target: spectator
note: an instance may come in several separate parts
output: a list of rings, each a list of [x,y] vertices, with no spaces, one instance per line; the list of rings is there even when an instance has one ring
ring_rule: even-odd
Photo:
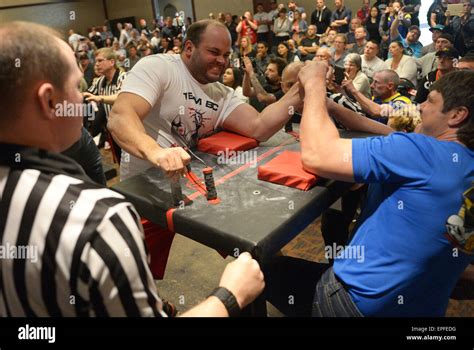
[[[431,12],[429,24],[430,24],[430,27],[434,27],[437,25],[441,25],[443,26],[448,25],[448,18],[446,15],[447,8],[448,2],[447,0],[435,0],[434,5]]]
[[[347,51],[351,53],[356,53],[360,55],[362,55],[364,52],[367,41],[366,39],[367,35],[366,29],[364,27],[360,26],[361,27],[356,28],[354,33],[355,37],[355,42],[352,47]]]
[[[241,100],[246,103],[250,102],[249,101],[248,97],[247,97],[243,95],[242,84],[243,78],[241,70],[238,68],[227,68],[223,75],[223,84],[235,90],[235,95]]]
[[[254,61],[255,63],[255,73],[260,77],[264,77],[265,73],[271,57],[268,53],[268,43],[263,41],[264,42],[259,42],[257,45],[257,53]]]
[[[407,33],[406,38],[402,37],[399,32],[399,24],[398,26],[399,20],[397,16],[392,23],[390,30],[390,34],[392,42],[397,41],[401,42],[405,49],[408,55],[419,59],[422,55],[422,50],[423,46],[418,40],[421,34],[419,27],[415,25],[410,26]]]
[[[369,40],[373,40],[379,43],[381,42],[380,25],[380,13],[377,7],[373,6],[370,10],[370,16],[366,22],[365,26],[368,34],[368,38]]]
[[[375,41],[371,40],[367,42],[364,50],[364,54],[361,57],[361,69],[364,74],[370,79],[372,79],[375,73],[385,69],[385,62],[378,57],[379,49],[379,44]]]
[[[75,32],[73,29],[69,29],[68,35],[69,34],[68,38],[68,42],[69,44],[72,48],[75,53],[79,44],[79,42],[82,37],[82,36],[76,33]]]
[[[437,70],[437,64],[436,53],[445,48],[450,48],[454,47],[454,39],[451,35],[446,33],[441,33],[436,41],[435,47],[435,51],[427,54],[419,59],[416,60],[418,69],[422,68],[421,69],[421,77],[425,77],[427,75],[431,72]]]
[[[422,50],[422,57],[431,52],[435,52],[435,44],[440,35],[444,32],[444,25],[437,25],[429,29],[432,33],[432,43],[423,47]]]
[[[346,49],[347,40],[345,35],[343,34],[337,34],[334,41],[334,47],[331,49],[334,61],[334,65],[339,67],[344,68],[344,61],[347,54],[348,53]]]
[[[331,24],[330,24],[332,28],[337,28],[339,33],[347,33],[349,29],[349,22],[350,24],[352,14],[350,9],[346,8],[343,0],[335,0],[335,4],[336,10],[332,14],[331,20]]]
[[[361,58],[359,54],[355,53],[351,53],[346,56],[344,66],[347,79],[351,80],[354,86],[361,94],[370,99],[372,95],[371,96],[370,83],[368,78],[361,70]]]
[[[173,20],[172,18],[168,16],[165,20],[165,26],[162,28],[161,33],[162,38],[165,38],[171,41],[180,34],[180,33],[179,29],[175,26],[173,26]]]
[[[160,34],[159,30],[154,29],[152,33],[152,37],[150,40],[150,42],[154,49],[156,51],[160,44],[161,38],[160,39]]]
[[[258,27],[257,30],[257,41],[260,42],[264,41],[268,42],[269,38],[269,26],[271,25],[272,21],[268,13],[264,12],[264,8],[262,3],[257,3],[257,7],[256,5],[257,12],[254,16],[254,18],[257,22]]]
[[[299,11],[295,11],[294,14],[294,19],[291,26],[292,35],[292,39],[297,43],[299,44],[300,41],[303,37],[308,27],[306,21],[301,18],[301,15]]]
[[[138,55],[138,51],[137,47],[133,46],[130,46],[128,50],[128,57],[126,60],[125,69],[127,72],[131,70],[140,59],[140,58]]]
[[[387,124],[388,118],[394,110],[399,110],[407,107],[407,105],[411,105],[411,99],[401,95],[397,90],[400,83],[400,79],[398,75],[394,70],[386,69],[375,73],[372,82],[370,86],[373,98],[372,99],[368,98],[356,89],[351,80],[344,80],[342,85],[357,101],[360,105],[364,113],[365,113],[372,118],[382,123]]]
[[[460,59],[456,66],[456,69],[459,70],[474,70],[474,54],[470,53],[472,54],[468,54]]]
[[[419,17],[419,11],[421,7],[421,0],[404,0],[405,9],[407,10],[411,6],[413,10],[410,9],[411,20],[411,24],[414,25],[420,26]]]
[[[236,28],[237,26],[233,20],[232,17],[231,13],[225,13],[225,19],[224,26],[225,24],[230,33],[232,42],[232,47],[237,46],[238,42],[237,44],[238,35],[236,31]]]
[[[281,80],[283,71],[287,63],[282,58],[272,58],[265,73],[266,82],[262,87],[262,85],[257,78],[253,70],[251,62],[248,58],[244,58],[244,66],[245,72],[243,82],[243,90],[244,96],[251,97],[256,97],[260,103],[263,103],[269,105],[281,99],[284,95],[281,88]]]
[[[88,87],[90,87],[94,78],[94,66],[93,64],[86,53],[83,53],[79,55],[79,64],[80,68],[83,73],[83,75]]]
[[[119,41],[115,40],[112,45],[112,50],[113,48],[114,53],[117,57],[121,56],[126,57],[127,53],[126,53],[125,49],[121,48],[120,47]]]
[[[306,33],[305,37],[301,40],[300,45],[298,49],[301,61],[312,60],[316,52],[319,47],[319,39],[316,34],[317,30],[316,25],[310,25]]]
[[[326,7],[324,0],[316,0],[316,9],[311,15],[311,24],[316,26],[317,30],[317,33],[320,37],[322,34],[325,34],[331,23],[331,19],[332,13],[330,9]]]
[[[461,16],[457,16],[451,19],[449,24],[446,29],[446,31],[452,34],[455,38],[454,45],[461,55],[464,55],[468,52],[474,50],[474,13],[472,13],[472,5],[471,0],[463,0],[463,11]]]
[[[166,37],[162,37],[160,41],[160,47],[155,51],[159,54],[163,54],[168,52],[171,48],[170,39]]]
[[[304,20],[306,17],[305,9],[302,7],[297,5],[296,2],[297,1],[289,1],[287,5],[288,9],[288,11],[290,11],[294,13],[297,11],[298,11]]]
[[[355,29],[362,26],[361,21],[358,17],[356,17],[351,19],[350,24],[349,32],[347,34],[346,32],[347,42],[348,47],[346,48],[351,48],[352,46],[355,42]]]
[[[426,76],[421,82],[418,87],[417,92],[415,99],[416,103],[420,104],[426,101],[430,90],[431,85],[445,75],[455,70],[456,68],[455,66],[459,58],[459,53],[454,47],[442,49],[436,52],[437,64],[437,70],[430,72]]]
[[[289,21],[286,15],[287,14],[287,10],[285,8],[281,8],[278,13],[278,17],[274,20],[273,30],[275,34],[275,44],[277,45],[282,42],[289,40],[290,36],[289,34],[290,30],[291,23]]]
[[[394,70],[400,78],[408,79],[415,87],[417,84],[417,71],[416,60],[412,57],[404,54],[404,49],[402,43],[398,41],[393,41],[389,47],[389,51],[392,57],[385,61],[386,67],[388,69]]]
[[[253,17],[251,12],[250,11],[246,11],[240,21],[236,28],[236,32],[240,35],[240,37],[246,36],[250,38],[251,42],[252,45],[256,44],[257,40],[257,32],[258,26],[257,22]]]
[[[290,50],[288,43],[284,42],[283,42],[279,44],[278,43],[277,52],[277,57],[281,58],[288,63],[290,63],[296,61],[300,61],[299,57]]]
[[[362,6],[357,12],[357,16],[360,20],[362,25],[366,25],[366,23],[370,15],[370,0],[362,0],[363,5]]]
[[[250,38],[246,36],[242,36],[240,40],[239,51],[239,58],[245,57],[249,57],[254,58],[256,55],[255,51],[251,42]]]
[[[337,34],[337,30],[333,29],[329,29],[327,35],[325,35],[321,36],[320,41],[320,45],[325,47],[332,48],[333,48],[335,39]]]
[[[378,0],[374,3],[373,7],[374,6],[378,8],[380,14],[384,13],[390,2],[389,0]]]

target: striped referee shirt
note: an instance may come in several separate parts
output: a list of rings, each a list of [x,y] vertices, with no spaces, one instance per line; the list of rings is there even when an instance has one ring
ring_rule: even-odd
[[[106,96],[118,94],[121,90],[123,81],[128,73],[123,72],[119,69],[117,69],[110,83],[106,80],[105,76],[101,76],[93,80],[92,85],[89,87],[88,92],[94,95],[102,96]],[[108,118],[113,105],[109,104],[104,104],[105,113],[107,118]]]
[[[151,273],[147,266],[147,255],[139,217],[133,206],[120,194],[92,183],[75,162],[62,155],[20,146],[0,144],[0,256],[0,316],[30,317],[91,316],[165,316]]]

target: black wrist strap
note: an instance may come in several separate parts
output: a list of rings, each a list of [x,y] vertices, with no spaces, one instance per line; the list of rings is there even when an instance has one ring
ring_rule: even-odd
[[[230,317],[235,317],[240,315],[240,311],[241,311],[238,303],[233,293],[226,288],[224,287],[218,287],[208,296],[214,296],[218,298],[224,305]]]

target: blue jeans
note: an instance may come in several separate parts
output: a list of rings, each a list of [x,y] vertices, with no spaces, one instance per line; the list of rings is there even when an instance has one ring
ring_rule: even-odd
[[[336,277],[331,266],[325,263],[318,263],[296,258],[283,256],[274,259],[264,267],[264,273],[266,285],[264,295],[266,299],[287,316],[300,317],[363,317],[351,299],[343,285]]]

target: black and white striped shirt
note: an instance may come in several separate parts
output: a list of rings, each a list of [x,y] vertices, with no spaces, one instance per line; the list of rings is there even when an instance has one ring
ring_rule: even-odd
[[[94,184],[87,179],[77,164],[65,156],[23,147],[0,144],[0,249],[0,308],[0,316],[36,317],[65,316],[164,316],[153,278],[147,264],[147,255],[139,217],[133,206],[124,200],[122,195]],[[30,254],[18,255],[21,249]]]
[[[122,87],[123,80],[124,80],[127,74],[126,72],[122,72],[120,69],[116,69],[116,71],[110,83],[106,80],[105,76],[101,76],[93,80],[92,85],[89,87],[88,92],[94,95],[101,96],[107,96],[114,95],[119,93]],[[109,104],[104,104],[105,113],[108,119],[108,117],[113,105]]]

